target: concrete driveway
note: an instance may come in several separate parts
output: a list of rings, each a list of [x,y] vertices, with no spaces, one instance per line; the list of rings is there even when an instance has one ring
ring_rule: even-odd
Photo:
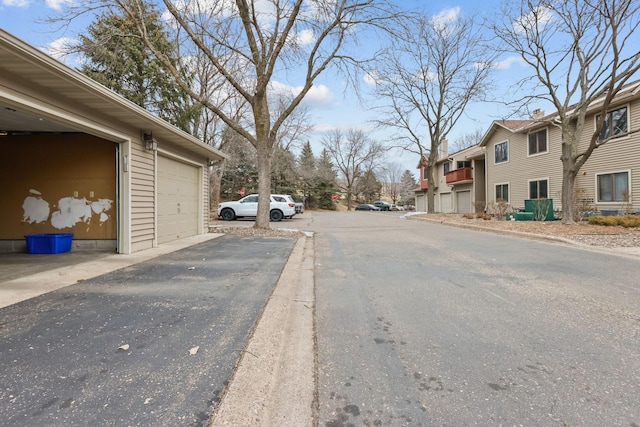
[[[70,257],[64,266],[58,253],[57,266],[25,277],[10,277],[11,270],[3,260],[2,278],[9,278],[0,283],[0,340],[0,418],[5,426],[44,425],[50,426],[123,425],[206,425],[232,376],[258,321],[283,272],[297,240],[293,238],[267,238],[220,236],[206,236],[210,240],[185,242],[191,246],[176,249],[164,244],[161,250],[129,256],[105,255],[80,263]]]

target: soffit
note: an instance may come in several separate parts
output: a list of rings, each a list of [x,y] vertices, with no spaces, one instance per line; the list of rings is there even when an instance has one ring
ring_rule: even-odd
[[[57,100],[61,105],[72,106],[70,113],[94,122],[100,120],[106,123],[119,123],[124,128],[137,129],[141,132],[152,132],[160,146],[167,144],[179,147],[184,150],[211,158],[222,158],[226,156],[218,150],[200,141],[191,135],[154,116],[145,110],[103,86],[0,29],[0,75],[3,80],[12,83],[9,89],[32,99],[41,93],[42,100],[46,98]],[[91,133],[45,114],[40,114],[32,108],[22,108],[15,99],[9,100],[0,97],[0,131],[37,132],[75,132],[80,131]]]

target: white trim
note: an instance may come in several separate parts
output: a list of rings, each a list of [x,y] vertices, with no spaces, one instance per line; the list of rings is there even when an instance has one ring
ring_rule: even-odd
[[[549,137],[550,131],[549,133],[549,128],[548,126],[541,129],[527,133],[526,143],[527,145],[527,158],[540,156],[541,155],[548,154],[549,152]],[[542,151],[532,154],[530,153],[529,138],[530,135],[538,133],[543,131],[547,132],[546,133],[546,151]]]
[[[613,139],[618,140],[626,139],[630,138],[631,116],[630,112],[631,108],[630,102],[625,104],[621,104],[615,107],[608,109],[605,114],[611,113],[623,108],[626,108],[627,121],[626,122],[627,127],[626,132],[619,136],[613,135],[609,136],[605,141],[607,142],[613,140]],[[594,114],[593,119],[594,131],[597,124],[597,119],[600,114]],[[600,142],[600,135],[598,135],[597,141]]]
[[[159,208],[158,199],[158,156],[159,154],[166,158],[181,162],[198,169],[198,176],[197,225],[197,234],[205,234],[204,225],[204,215],[209,215],[209,211],[205,211],[204,206],[205,196],[210,197],[204,193],[204,183],[203,181],[208,173],[208,165],[185,157],[175,153],[159,148],[154,152],[154,198],[155,202],[154,217],[154,247],[158,247],[158,221],[157,217]]]
[[[132,174],[130,165],[128,171],[124,170],[125,155],[130,163],[132,156],[131,150],[132,146],[131,138],[127,140],[121,143],[119,149],[120,153],[119,164],[119,187],[118,191],[119,197],[117,201],[118,207],[120,214],[117,239],[118,253],[128,255],[132,253],[131,224],[132,212],[131,189],[131,180]]]
[[[189,164],[193,166],[200,167],[204,166],[202,162],[200,162],[196,161],[175,153],[171,151],[166,150],[159,147],[156,153],[161,154],[166,157],[172,158],[181,162]]]
[[[530,183],[532,182],[547,181],[547,198],[549,198],[550,181],[549,177],[542,177],[544,178],[539,178],[527,179],[527,189],[528,199],[532,199],[530,192]]]
[[[622,173],[627,173],[627,190],[629,193],[629,197],[631,197],[632,184],[631,175],[631,169],[625,169],[621,170],[611,171],[598,172],[594,174],[595,188],[594,195],[595,193],[594,202],[597,205],[619,205],[622,203],[627,203],[624,201],[615,201],[617,200],[609,201],[599,201],[599,196],[598,177],[601,175],[612,175]],[[629,201],[632,202],[632,200]]]
[[[509,140],[508,139],[501,142],[497,143],[494,144],[493,149],[493,164],[496,165],[500,165],[504,164],[509,163],[510,159],[510,153]],[[495,151],[497,146],[502,144],[506,144],[507,150],[507,160],[500,162],[496,162],[496,153]]]
[[[79,131],[114,142],[124,142],[129,140],[128,136],[114,129],[103,126],[93,121],[87,120],[83,118],[74,112],[70,112],[40,100],[15,91],[5,86],[0,86],[0,100],[10,106],[20,110],[51,121],[62,124]]]
[[[498,186],[507,185],[508,187],[508,196],[507,203],[511,204],[511,197],[510,192],[511,194],[510,182],[498,182],[493,184],[494,188],[493,187],[492,200],[493,202],[497,202],[496,195],[496,187]]]

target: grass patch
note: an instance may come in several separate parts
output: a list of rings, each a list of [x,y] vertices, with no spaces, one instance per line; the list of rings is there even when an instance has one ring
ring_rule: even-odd
[[[589,224],[595,225],[616,226],[620,226],[630,228],[640,227],[640,218],[634,215],[627,215],[623,216],[597,216],[589,217],[588,220]]]

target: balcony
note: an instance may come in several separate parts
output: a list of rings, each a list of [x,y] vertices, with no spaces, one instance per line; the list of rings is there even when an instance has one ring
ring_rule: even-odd
[[[447,184],[465,184],[473,182],[473,168],[469,167],[465,167],[447,172],[445,176]]]

